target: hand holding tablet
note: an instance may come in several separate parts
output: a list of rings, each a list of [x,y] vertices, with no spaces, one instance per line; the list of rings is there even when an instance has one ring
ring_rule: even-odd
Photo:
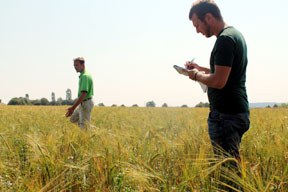
[[[181,67],[177,65],[175,65],[173,66],[176,71],[180,74],[187,76],[189,76],[189,70],[185,68]],[[198,82],[200,85],[204,93],[208,90],[208,87],[204,84],[200,82]],[[193,63],[194,58],[192,61]]]

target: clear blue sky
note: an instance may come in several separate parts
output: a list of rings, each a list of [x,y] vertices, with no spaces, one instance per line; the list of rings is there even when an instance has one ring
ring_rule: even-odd
[[[56,97],[65,98],[65,92],[68,87],[72,90],[73,98],[76,97],[78,77],[73,67],[72,59],[78,56],[82,56],[86,58],[88,70],[93,74],[95,85],[95,103],[103,102],[107,105],[116,104],[130,105],[135,104],[144,105],[146,101],[154,100],[158,106],[166,102],[172,106],[186,104],[193,106],[201,101],[207,101],[207,96],[201,91],[200,86],[187,78],[176,73],[172,67],[174,64],[183,65],[185,61],[196,57],[196,62],[201,65],[208,66],[210,53],[215,41],[215,37],[208,39],[196,32],[188,18],[188,13],[193,1],[187,0],[178,1],[172,0],[104,0],[12,0],[6,1],[0,0],[0,21],[1,25],[0,36],[0,99],[6,103],[13,97],[25,96],[27,92],[31,99],[45,97],[51,100],[51,92],[55,92]],[[288,102],[288,90],[286,85],[288,81],[288,64],[287,60],[288,30],[287,20],[288,16],[288,2],[283,0],[265,1],[256,0],[252,1],[245,0],[239,1],[217,0],[225,21],[240,30],[244,35],[248,44],[249,56],[247,87],[250,102],[263,102],[267,101]]]

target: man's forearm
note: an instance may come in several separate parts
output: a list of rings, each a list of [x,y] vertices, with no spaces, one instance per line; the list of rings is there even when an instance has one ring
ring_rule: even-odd
[[[189,71],[189,75],[190,79],[198,81],[207,85],[208,87],[213,88],[220,89],[224,88],[227,82],[231,71],[231,67],[227,66],[225,66],[215,65],[215,73],[211,74],[212,73],[205,74],[207,73],[201,73],[201,70],[197,69],[192,69],[194,70]]]
[[[79,104],[81,104],[85,97],[86,97],[87,93],[85,92],[84,91],[81,95],[73,105],[72,107],[75,109]]]
[[[200,82],[206,85],[211,88],[221,89],[223,88],[223,84],[220,80],[219,82],[219,78],[217,78],[216,79],[215,74],[206,74],[199,72],[198,72],[196,76],[196,81]]]
[[[198,72],[197,73],[195,77],[197,78],[195,80],[204,84],[208,86],[209,87],[214,87],[213,82],[213,74],[207,74],[201,73],[200,71]]]
[[[210,73],[210,69],[208,68],[199,66],[199,70],[198,68],[199,71],[204,71],[206,73],[204,74],[209,74]]]

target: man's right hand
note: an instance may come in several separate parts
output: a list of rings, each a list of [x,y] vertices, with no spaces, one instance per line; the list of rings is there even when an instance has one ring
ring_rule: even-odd
[[[189,61],[188,60],[185,64],[186,69],[191,70],[195,68],[195,69],[199,70],[199,65],[193,62]]]
[[[73,106],[71,108],[70,106],[67,110],[66,117],[70,117],[73,113],[75,109]]]

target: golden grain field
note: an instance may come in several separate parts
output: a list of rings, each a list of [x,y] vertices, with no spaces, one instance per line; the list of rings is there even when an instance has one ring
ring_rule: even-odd
[[[95,127],[88,131],[82,131],[76,125],[72,125],[65,117],[65,107],[8,106],[0,106],[0,191],[97,191],[101,192],[116,191],[134,192],[139,191],[176,191],[216,191],[219,183],[215,174],[223,161],[214,159],[208,135],[206,121],[209,109],[183,108],[155,108],[95,107],[92,116],[92,123]],[[227,172],[227,177],[242,186],[244,191],[251,192],[274,191],[288,191],[288,109],[252,109],[251,114],[251,128],[244,136],[241,144],[242,163],[241,167],[242,177]]]

